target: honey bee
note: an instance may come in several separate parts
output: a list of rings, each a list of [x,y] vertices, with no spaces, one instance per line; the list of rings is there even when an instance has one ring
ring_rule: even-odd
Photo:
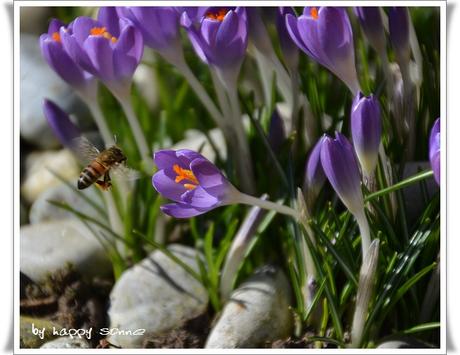
[[[89,161],[89,163],[81,172],[77,184],[79,190],[85,189],[95,184],[103,190],[106,191],[111,188],[112,185],[110,175],[111,171],[124,178],[134,179],[138,178],[138,172],[127,167],[126,164],[127,158],[121,149],[116,145],[112,146],[100,151],[84,137],[80,137],[75,140],[74,144],[75,150],[80,158]]]

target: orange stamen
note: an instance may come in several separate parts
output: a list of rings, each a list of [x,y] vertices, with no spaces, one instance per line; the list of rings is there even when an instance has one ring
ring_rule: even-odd
[[[188,180],[188,181],[192,182],[192,184],[188,183],[185,183],[184,186],[186,189],[191,190],[195,188],[199,183],[197,179],[191,170],[181,168],[179,165],[176,164],[172,166],[174,171],[177,175],[174,182],[179,183],[184,180]]]
[[[221,22],[224,20],[226,13],[227,15],[228,10],[224,9],[219,9],[218,11],[214,12],[209,11],[206,15],[206,18],[216,20],[220,22]]]
[[[111,40],[112,43],[115,43],[117,40],[117,38],[112,36],[106,29],[106,27],[94,27],[90,30],[90,34],[96,36],[101,36],[107,39]]]
[[[61,42],[61,38],[59,32],[53,32],[51,38],[52,36],[52,40],[57,42]]]
[[[318,11],[316,7],[312,7],[310,10],[310,14],[313,19],[317,20],[318,18]]]

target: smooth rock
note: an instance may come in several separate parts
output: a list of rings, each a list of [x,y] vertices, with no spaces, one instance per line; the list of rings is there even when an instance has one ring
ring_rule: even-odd
[[[259,347],[268,342],[287,337],[291,334],[293,323],[293,317],[290,310],[291,292],[289,283],[282,271],[270,266],[266,266],[257,270],[254,275],[234,291],[224,308],[220,318],[212,330],[206,342],[206,348],[250,348]]]
[[[384,349],[388,349],[409,348],[413,349],[420,348],[428,348],[433,347],[428,344],[421,341],[415,338],[410,337],[406,336],[389,336],[377,346],[377,348]]]
[[[40,194],[53,187],[63,183],[60,179],[51,173],[52,171],[58,174],[63,180],[74,180],[76,185],[80,170],[76,160],[73,155],[69,150],[64,149],[56,151],[34,152],[28,155],[25,162],[25,174],[21,189],[22,196],[29,204],[37,199]]]
[[[44,149],[59,147],[59,143],[48,124],[43,112],[43,100],[47,98],[55,102],[66,112],[79,118],[79,127],[82,128],[90,123],[88,109],[76,95],[73,89],[69,86],[51,69],[43,58],[39,46],[39,40],[37,35],[21,34],[20,50],[20,133],[22,138]]]
[[[36,282],[44,281],[48,274],[52,273],[64,268],[70,264],[85,277],[104,276],[110,273],[111,269],[111,264],[107,256],[103,247],[85,225],[78,221],[73,219],[67,219],[65,220],[40,223],[21,227],[20,234],[20,271]]]
[[[201,132],[200,130],[190,129],[185,132],[185,138],[175,144],[172,148],[176,150],[181,149],[190,149],[196,151],[200,151],[202,155],[214,163],[216,159],[216,152],[206,135]],[[221,158],[225,160],[227,156],[227,149],[224,137],[220,129],[214,128],[209,131],[208,134],[212,141]]]
[[[85,339],[77,337],[73,337],[67,336],[69,337],[61,337],[51,341],[47,342],[40,347],[42,349],[86,349],[90,348],[89,344],[88,343]]]
[[[117,328],[121,331],[129,331],[133,332],[137,329],[145,329],[145,335],[132,335],[112,334],[108,339],[110,343],[125,348],[137,348],[141,347],[146,338],[164,333],[180,326],[186,321],[200,315],[206,310],[208,303],[208,295],[205,288],[180,266],[160,251],[156,250],[142,261],[124,272],[115,284],[110,296],[111,306],[109,310],[110,328]],[[198,268],[196,260],[197,251],[187,246],[172,244],[167,248],[197,272]]]
[[[34,224],[48,221],[59,220],[70,218],[78,218],[72,213],[50,203],[49,201],[56,201],[67,204],[76,210],[80,212],[98,219],[103,218],[103,216],[82,197],[80,193],[98,205],[104,208],[104,203],[96,188],[90,188],[83,190],[78,193],[69,186],[63,183],[53,187],[41,193],[32,205],[30,209],[29,216],[30,224]],[[75,186],[75,181],[70,182]]]
[[[20,348],[39,348],[43,344],[48,341],[56,337],[53,334],[53,328],[60,331],[61,327],[58,325],[50,321],[42,319],[23,316],[20,316]],[[42,336],[39,336],[38,330],[42,331],[44,329]]]

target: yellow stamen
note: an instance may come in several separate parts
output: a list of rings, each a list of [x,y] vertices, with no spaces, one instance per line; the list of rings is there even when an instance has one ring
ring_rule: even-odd
[[[59,32],[53,32],[51,38],[52,36],[52,40],[57,42],[61,42],[61,38]]]
[[[106,29],[106,27],[94,27],[90,30],[90,34],[96,36],[101,36],[107,39],[111,40],[112,43],[115,43],[117,40],[117,38],[111,35]]]
[[[176,164],[172,166],[174,171],[177,175],[174,182],[179,183],[183,180],[187,180],[191,182],[193,183],[191,184],[187,183],[183,185],[185,188],[190,190],[195,188],[199,183],[197,179],[191,170],[181,168],[179,165]]]
[[[206,18],[216,20],[220,22],[221,22],[224,20],[226,13],[227,15],[228,10],[222,8],[217,11],[212,12],[212,11],[207,12],[206,17]]]
[[[186,189],[191,190],[195,189],[197,186],[198,185],[189,184],[185,184],[183,185]]]
[[[312,7],[310,10],[310,14],[313,19],[317,20],[318,18],[318,9],[316,7]]]

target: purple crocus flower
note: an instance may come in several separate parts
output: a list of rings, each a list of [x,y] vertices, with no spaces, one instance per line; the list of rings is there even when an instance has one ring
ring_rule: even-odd
[[[440,117],[435,122],[433,126],[430,134],[429,143],[429,158],[436,182],[437,182],[439,186],[441,181],[440,178],[441,171],[440,167],[441,153],[440,138]]]
[[[325,175],[344,204],[353,215],[358,215],[362,214],[363,208],[363,197],[360,184],[361,180],[359,170],[353,147],[344,135],[336,131],[335,139],[327,136],[322,137],[321,150],[321,162]]]
[[[41,35],[39,41],[42,54],[48,64],[63,80],[76,89],[83,90],[90,85],[94,85],[94,77],[80,68],[70,57],[64,49],[61,39],[60,32],[60,28],[63,28],[66,32],[70,30],[60,21],[56,19],[52,19],[49,25],[47,33]]]
[[[60,32],[61,39],[65,49],[78,65],[98,78],[113,91],[117,91],[128,86],[131,82],[133,74],[141,59],[143,52],[143,41],[141,32],[126,18],[119,19],[115,7],[102,7],[99,11],[97,20],[87,17],[79,17],[72,22],[72,27],[70,31],[61,27]]]
[[[379,7],[373,7],[367,6],[365,7],[355,7],[354,11],[360,23],[361,27],[369,42],[374,48],[378,53],[384,52],[386,43],[382,19]]]
[[[297,18],[292,14],[286,14],[286,26],[291,37],[298,47],[313,59],[328,69],[343,81],[355,95],[360,88],[356,73],[352,27],[345,9],[340,7],[305,7],[302,15]]]
[[[45,99],[43,105],[43,111],[46,118],[53,132],[60,142],[64,146],[68,148],[73,148],[73,140],[81,135],[80,131],[70,119],[68,115],[58,106],[50,100]]]
[[[120,16],[125,17],[132,21],[137,28],[142,32],[143,38],[145,45],[157,51],[166,58],[174,57],[178,55],[182,55],[181,43],[180,42],[179,24],[180,14],[175,7],[123,7],[117,9]]]
[[[410,21],[408,9],[405,7],[391,7],[388,14],[389,26],[389,30],[390,40],[393,47],[395,51],[396,56],[399,63],[407,63],[410,59],[409,26],[409,21]]]
[[[321,155],[322,139],[320,139],[315,145],[311,151],[305,166],[305,174],[303,187],[303,191],[307,201],[308,207],[311,209],[326,179],[323,168],[321,162]]]
[[[284,61],[288,67],[291,71],[296,69],[298,65],[299,57],[299,52],[298,48],[294,42],[289,34],[288,30],[286,26],[286,15],[289,14],[295,16],[295,13],[292,7],[278,7],[277,12],[276,23],[280,46],[283,55]]]
[[[178,218],[187,218],[199,215],[220,206],[229,204],[234,202],[234,197],[238,192],[223,175],[215,165],[198,153],[187,149],[180,150],[165,150],[157,151],[154,155],[154,161],[159,170],[152,178],[152,183],[155,189],[164,197],[174,201],[174,203],[161,206],[161,210],[168,215]]]
[[[223,8],[209,7],[201,18],[198,23],[194,22],[189,16],[187,12],[182,13],[181,23],[186,29],[191,42],[197,54],[202,61],[216,68],[224,81],[229,80],[235,81],[247,49],[248,39],[247,18],[245,9],[241,7],[233,8]]]
[[[381,139],[381,124],[380,109],[378,101],[373,95],[366,97],[360,91],[352,103],[351,116],[351,132],[353,140],[353,144],[360,163],[364,173],[369,176],[374,170],[376,166],[378,158],[378,152]]]

